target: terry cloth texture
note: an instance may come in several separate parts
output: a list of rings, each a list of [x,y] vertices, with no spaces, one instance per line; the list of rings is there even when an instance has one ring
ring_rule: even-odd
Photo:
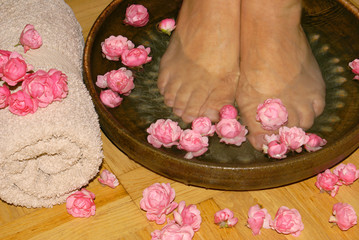
[[[66,74],[68,78],[68,96],[60,102],[54,102],[45,108],[39,108],[35,113],[24,116],[18,116],[11,113],[7,108],[0,111],[0,198],[9,203],[29,207],[48,207],[65,202],[68,195],[87,184],[98,173],[103,157],[101,135],[98,119],[90,96],[82,80],[82,60],[84,44],[81,28],[70,7],[63,0],[0,0],[0,49],[19,52],[25,59],[26,63],[34,66],[34,71],[41,69],[47,71],[54,68]],[[19,37],[26,24],[32,24],[42,37],[43,44],[39,49],[29,50],[25,55],[22,45],[14,47],[19,41]]]

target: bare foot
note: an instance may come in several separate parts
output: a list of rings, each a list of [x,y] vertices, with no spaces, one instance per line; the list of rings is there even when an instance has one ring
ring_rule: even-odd
[[[242,120],[249,130],[248,139],[256,149],[261,149],[264,141],[263,135],[271,133],[262,129],[260,123],[256,122],[256,109],[258,105],[268,98],[280,98],[288,110],[288,127],[297,126],[307,130],[312,126],[315,118],[322,113],[325,103],[325,85],[318,65],[314,57],[300,24],[301,5],[300,0],[243,0],[241,11],[241,61],[240,65],[241,75],[238,86],[236,98]]]
[[[177,23],[177,27],[173,34],[168,48],[161,60],[158,82],[158,86],[161,93],[164,96],[166,105],[173,108],[173,112],[180,117],[186,122],[190,122],[199,116],[207,116],[213,121],[217,121],[219,109],[224,105],[233,103],[235,99],[235,95],[239,73],[239,38],[240,0],[235,0],[227,1],[224,5],[222,0],[184,0],[182,5]]]

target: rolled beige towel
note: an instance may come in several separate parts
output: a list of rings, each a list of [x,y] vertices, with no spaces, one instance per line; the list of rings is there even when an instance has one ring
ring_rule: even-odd
[[[0,0],[0,49],[19,52],[25,59],[27,63],[33,65],[35,70],[41,69],[47,71],[53,68],[61,71],[68,76],[68,96],[60,102],[54,102],[45,108],[39,108],[35,113],[24,116],[18,116],[11,113],[7,108],[0,111],[0,198],[9,203],[29,207],[50,207],[64,202],[69,194],[87,184],[97,174],[103,158],[100,128],[97,115],[89,94],[82,80],[82,58],[84,43],[80,26],[69,6],[61,0]],[[18,43],[20,34],[26,24],[32,24],[42,37],[43,44],[39,49],[31,50],[24,54],[22,46],[13,47]]]

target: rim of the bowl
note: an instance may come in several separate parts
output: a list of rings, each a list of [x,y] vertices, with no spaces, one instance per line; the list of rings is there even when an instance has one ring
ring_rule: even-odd
[[[123,138],[134,146],[141,148],[145,148],[154,156],[160,157],[163,159],[171,159],[178,165],[184,164],[194,168],[208,168],[225,173],[226,171],[241,172],[251,171],[265,167],[275,169],[289,167],[294,167],[309,158],[320,159],[321,156],[333,156],[333,161],[330,162],[330,166],[319,160],[313,173],[303,178],[304,179],[312,176],[336,164],[344,159],[359,147],[359,125],[355,126],[352,131],[348,131],[343,137],[334,142],[327,144],[324,148],[319,151],[301,155],[292,156],[286,159],[272,162],[263,162],[237,165],[233,163],[226,163],[206,162],[195,159],[189,160],[173,156],[152,147],[148,144],[134,138],[130,138],[131,134],[125,128],[121,127],[121,123],[117,121],[101,102],[96,92],[91,70],[91,56],[93,44],[97,33],[101,27],[102,22],[110,15],[123,0],[113,0],[102,12],[97,18],[90,31],[87,38],[84,51],[84,80],[94,100],[94,104],[100,116],[100,120],[104,116],[112,128],[117,130],[119,137]],[[150,169],[154,168],[145,162],[135,160],[136,154],[129,152],[122,146],[115,145],[136,161]],[[303,179],[297,179],[279,185],[286,185]],[[101,128],[108,137],[110,134],[107,129]],[[169,176],[165,171],[160,173]],[[347,149],[343,149],[343,146],[348,146]],[[176,179],[175,175],[169,177]],[[183,182],[183,178],[178,180]],[[199,185],[195,183],[192,185]]]

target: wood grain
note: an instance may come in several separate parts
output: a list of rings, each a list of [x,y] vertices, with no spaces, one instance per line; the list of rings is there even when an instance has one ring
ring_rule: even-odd
[[[257,191],[220,191],[188,186],[163,177],[142,167],[130,159],[120,151],[103,135],[103,145],[105,157],[102,169],[108,169],[117,175],[121,184],[115,189],[101,186],[96,179],[89,184],[88,189],[96,194],[95,202],[97,209],[96,215],[87,219],[74,218],[67,213],[64,204],[55,206],[50,209],[29,209],[17,207],[0,202],[0,239],[133,239],[151,239],[150,234],[153,230],[163,227],[146,220],[145,212],[140,209],[139,204],[143,189],[157,182],[169,182],[176,192],[176,202],[184,200],[188,204],[195,204],[200,209],[203,221],[200,231],[195,234],[194,240],[229,239],[253,239],[250,229],[246,227],[247,213],[249,207],[257,203],[267,208],[272,217],[281,205],[298,209],[302,216],[305,227],[301,235],[297,238],[290,235],[279,234],[272,230],[263,229],[257,239],[359,239],[359,226],[355,226],[347,231],[342,231],[328,222],[334,204],[338,202],[346,202],[350,204],[359,212],[359,182],[355,182],[354,185],[341,187],[337,196],[333,198],[325,193],[321,193],[314,185],[316,179],[312,178],[288,186],[272,189]],[[83,29],[83,33],[86,37],[93,23],[102,10],[112,1],[109,0],[65,0],[73,9]],[[213,216],[215,212],[224,208],[232,209],[240,222],[232,229],[220,229],[213,222]],[[344,163],[352,163],[359,166],[359,152],[358,150],[345,159]],[[359,0],[353,0],[353,4],[359,7]]]

